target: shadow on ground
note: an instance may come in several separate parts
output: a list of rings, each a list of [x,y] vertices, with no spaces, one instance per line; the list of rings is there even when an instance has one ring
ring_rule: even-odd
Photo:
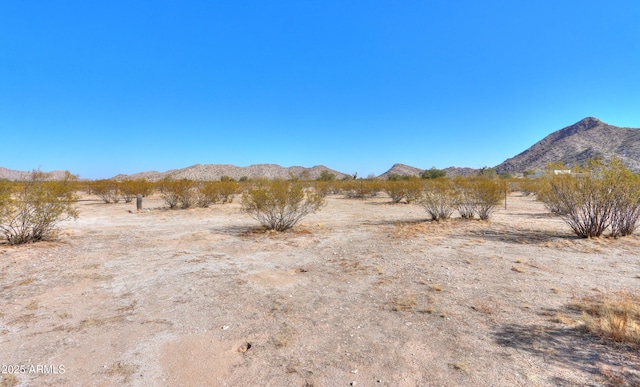
[[[557,328],[539,325],[529,325],[507,324],[499,327],[494,333],[495,342],[503,347],[511,348],[528,353],[541,358],[548,364],[579,370],[594,377],[594,386],[604,384],[640,386],[640,365],[638,361],[639,352],[623,345],[605,342],[597,338],[584,333],[578,329],[566,328]],[[566,386],[575,384],[559,375],[552,378],[553,385]]]

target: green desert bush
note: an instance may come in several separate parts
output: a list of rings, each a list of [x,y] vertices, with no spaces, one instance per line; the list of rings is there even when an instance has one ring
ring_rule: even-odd
[[[442,179],[434,179],[427,184],[422,198],[420,202],[430,216],[432,220],[438,221],[440,220],[449,219],[454,211],[459,200],[457,192],[454,185],[450,180]]]
[[[293,227],[304,217],[319,210],[325,203],[323,197],[312,189],[304,189],[300,183],[281,180],[257,182],[255,186],[245,191],[242,196],[241,211],[256,219],[268,230],[284,231]]]
[[[332,181],[336,180],[336,175],[332,173],[327,170],[323,170],[320,174],[318,178],[315,180],[320,181]]]
[[[63,179],[54,181],[50,179],[51,175],[34,169],[27,181],[22,182],[0,188],[0,231],[10,244],[19,244],[49,239],[55,234],[57,224],[66,219],[77,218],[78,214],[74,206],[77,199],[75,192],[77,177],[67,172]]]
[[[438,169],[434,167],[431,167],[433,168],[423,171],[422,175],[420,176],[424,179],[433,179],[444,178],[446,175],[446,171]]]

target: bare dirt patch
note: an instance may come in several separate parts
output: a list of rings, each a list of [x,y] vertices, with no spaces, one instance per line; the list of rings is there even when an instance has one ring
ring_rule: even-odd
[[[640,384],[640,368],[637,349],[609,342],[563,322],[558,316],[572,316],[571,303],[599,292],[636,291],[640,285],[640,239],[637,235],[619,239],[577,239],[560,219],[552,216],[533,198],[514,194],[489,222],[456,220],[430,222],[421,206],[389,203],[388,197],[360,200],[328,197],[328,205],[288,233],[265,232],[234,203],[204,209],[164,210],[158,197],[145,198],[145,211],[136,213],[132,204],[103,204],[88,197],[79,202],[80,218],[63,224],[58,241],[21,246],[0,245],[0,357],[3,365],[54,365],[56,372],[0,374],[2,385],[99,386],[288,385],[343,386],[355,385],[515,386]]]

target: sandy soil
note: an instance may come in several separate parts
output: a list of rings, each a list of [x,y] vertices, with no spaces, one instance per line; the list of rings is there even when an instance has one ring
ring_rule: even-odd
[[[87,196],[79,203],[80,219],[61,224],[59,240],[23,246],[0,245],[0,364],[26,366],[26,373],[0,375],[3,385],[76,386],[267,386],[484,386],[609,385],[617,374],[631,384],[640,383],[638,352],[594,338],[556,321],[557,312],[572,313],[567,307],[576,296],[640,287],[640,237],[587,240],[575,238],[561,220],[552,216],[533,198],[514,194],[489,222],[454,220],[438,223],[426,221],[426,212],[419,206],[389,203],[387,197],[359,200],[329,197],[327,206],[290,232],[280,234],[260,232],[255,221],[240,212],[238,203],[185,210],[164,210],[158,197],[145,198],[143,213],[135,213],[135,204],[104,204]]]

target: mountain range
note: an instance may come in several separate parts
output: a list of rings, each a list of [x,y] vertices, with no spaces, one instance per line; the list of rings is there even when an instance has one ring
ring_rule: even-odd
[[[616,127],[605,123],[594,117],[587,117],[574,124],[553,132],[526,150],[496,166],[496,172],[518,174],[528,170],[540,170],[552,162],[561,162],[566,166],[581,165],[589,158],[601,158],[608,160],[615,156],[621,160],[631,171],[640,171],[640,129]],[[219,180],[223,175],[237,180],[243,177],[252,178],[260,177],[269,178],[289,178],[293,177],[315,179],[324,171],[334,174],[338,180],[352,175],[330,169],[321,165],[308,168],[299,166],[285,167],[274,164],[259,164],[243,167],[226,164],[198,164],[180,169],[175,169],[164,172],[150,171],[126,175],[122,174],[112,177],[117,180],[144,178],[150,181],[156,181],[165,178],[200,180]],[[412,175],[419,176],[425,170],[402,164],[394,164],[389,170],[377,177],[386,178],[393,174],[398,175]],[[21,180],[28,178],[29,172],[12,170],[0,167],[0,179]],[[445,169],[447,176],[468,175],[475,173],[475,169],[467,168],[450,167]],[[64,175],[64,171],[53,171],[53,178],[59,178]]]
[[[630,170],[640,171],[640,129],[616,127],[605,123],[593,117],[587,117],[579,122],[554,132],[521,153],[507,160],[495,167],[497,172],[520,173],[526,170],[535,170],[544,169],[547,164],[554,162],[561,162],[568,167],[575,165],[583,165],[587,159],[600,158],[608,160],[615,156],[621,160]]]

